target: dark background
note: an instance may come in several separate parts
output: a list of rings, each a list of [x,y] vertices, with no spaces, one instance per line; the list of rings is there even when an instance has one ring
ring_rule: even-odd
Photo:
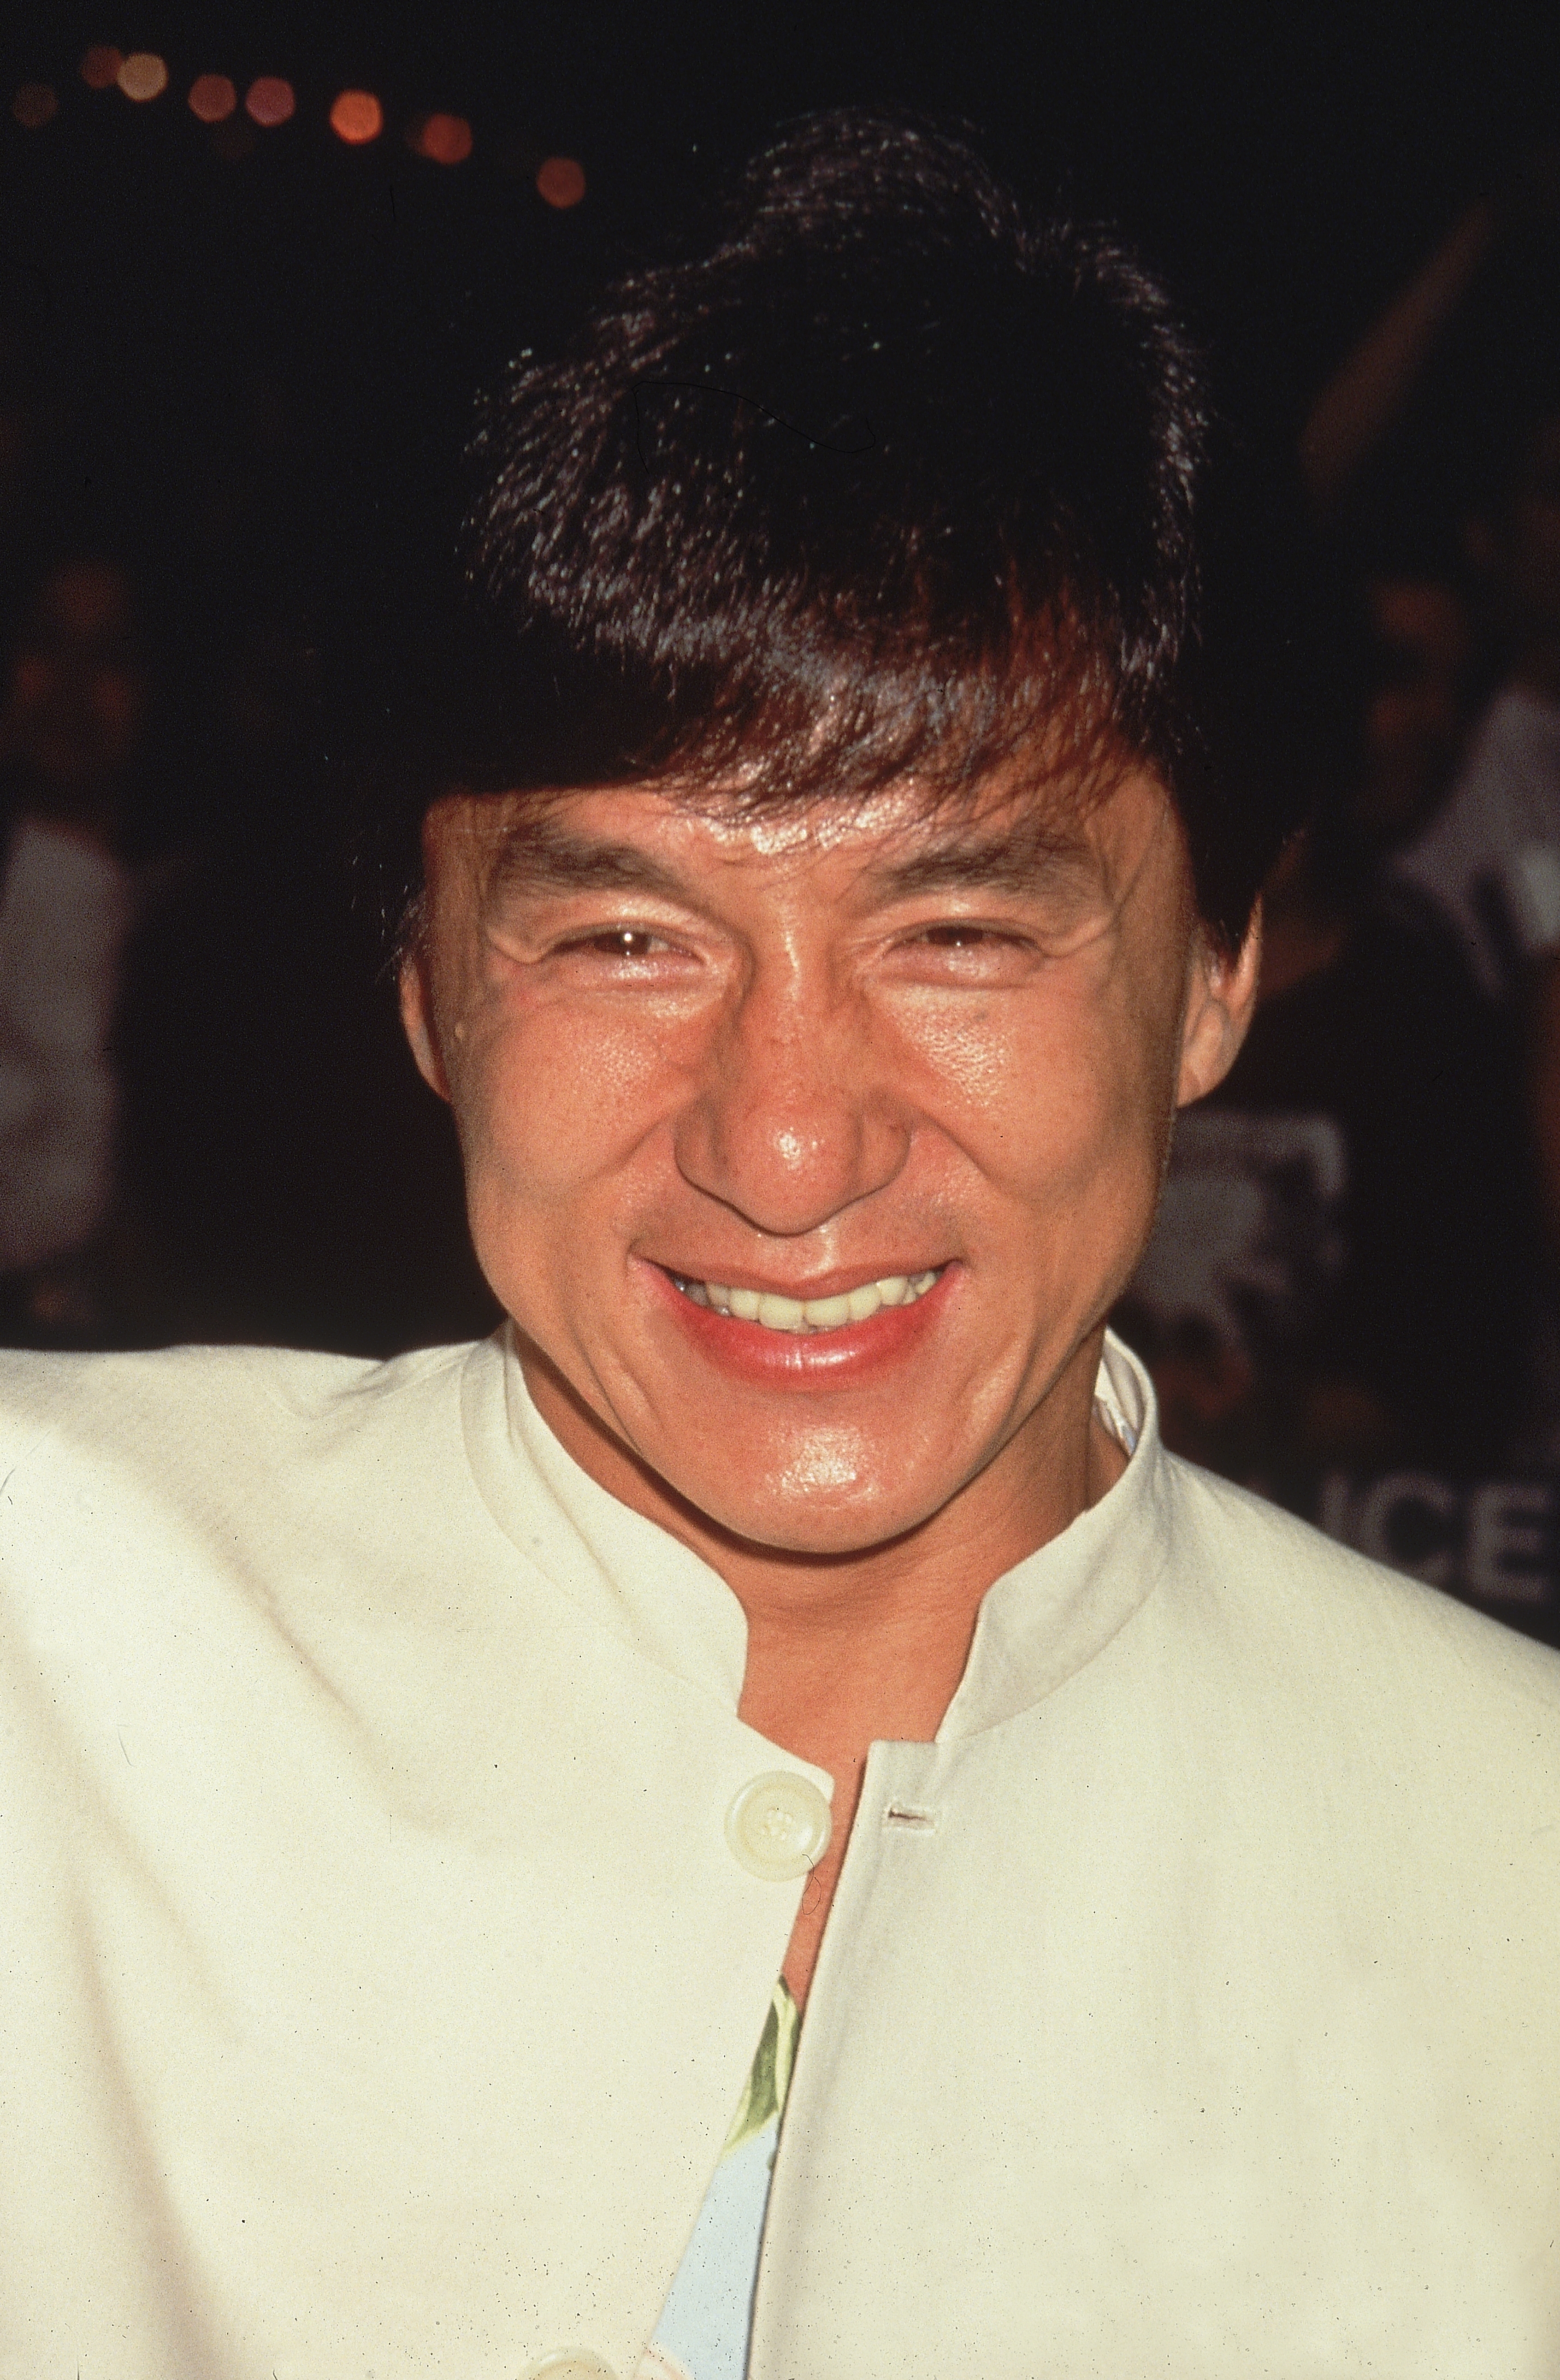
[[[514,348],[548,335],[597,278],[795,111],[848,101],[894,101],[975,120],[997,163],[1036,193],[1119,221],[1171,275],[1214,341],[1241,405],[1292,435],[1330,369],[1468,201],[1560,140],[1560,12],[1275,7],[732,8],[718,15],[631,7],[445,8],[392,23],[386,12],[147,7],[131,18],[53,8],[6,42],[4,96],[29,79],[57,89],[58,115],[36,131],[0,117],[0,393],[8,413],[0,624],[10,634],[49,564],[75,552],[116,556],[131,574],[154,703],[128,813],[128,843],[163,890],[139,943],[119,1033],[127,1093],[128,1336],[253,1337],[371,1352],[482,1329],[492,1310],[466,1248],[450,1130],[401,1050],[369,911],[342,860],[356,749],[441,520],[472,388]],[[285,74],[299,91],[298,115],[235,156],[189,113],[183,94],[197,73]],[[1433,378],[1359,518],[1433,499],[1448,394]],[[79,61],[94,41],[165,55],[171,86],[147,106],[83,85]],[[408,118],[435,107],[470,119],[473,155],[445,169],[408,151]],[[386,104],[384,136],[350,151],[327,128],[330,101],[345,84],[373,89]],[[588,194],[567,212],[543,204],[533,176],[549,153],[579,160]],[[1521,293],[1505,289],[1504,335],[1520,335]]]

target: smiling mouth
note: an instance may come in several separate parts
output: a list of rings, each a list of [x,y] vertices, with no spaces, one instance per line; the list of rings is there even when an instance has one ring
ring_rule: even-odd
[[[755,1323],[767,1330],[792,1335],[811,1335],[868,1321],[883,1308],[912,1305],[934,1286],[946,1267],[938,1267],[911,1276],[895,1275],[876,1279],[841,1294],[802,1301],[779,1293],[734,1287],[670,1273],[676,1288],[691,1302],[738,1321]]]

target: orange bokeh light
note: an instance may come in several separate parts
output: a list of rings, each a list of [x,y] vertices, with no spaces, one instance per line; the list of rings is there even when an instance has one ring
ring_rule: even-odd
[[[93,90],[107,90],[116,82],[123,61],[122,54],[113,45],[94,44],[86,51],[80,66],[81,79]]]
[[[15,93],[11,107],[12,115],[18,125],[29,129],[40,128],[53,119],[57,110],[57,97],[51,85],[30,81],[20,86]]]
[[[458,164],[470,155],[473,145],[471,128],[466,119],[450,114],[433,113],[415,122],[408,131],[408,143],[415,152],[431,161],[448,166]]]
[[[291,83],[280,77],[262,76],[251,83],[244,103],[246,111],[255,123],[264,128],[273,128],[288,121],[296,111],[296,96]]]
[[[188,103],[191,111],[201,123],[211,125],[220,123],[233,115],[238,103],[236,88],[229,77],[208,72],[198,77],[190,88]]]
[[[169,71],[161,56],[151,53],[131,53],[123,59],[116,79],[122,92],[132,101],[143,103],[154,100],[167,88]]]
[[[384,128],[384,112],[380,102],[374,94],[361,90],[346,90],[338,94],[332,106],[329,119],[333,129],[342,140],[351,145],[364,144],[378,137]]]
[[[544,160],[536,176],[536,187],[540,195],[550,205],[558,209],[567,209],[579,202],[585,194],[586,182],[582,168],[576,160],[555,156]]]

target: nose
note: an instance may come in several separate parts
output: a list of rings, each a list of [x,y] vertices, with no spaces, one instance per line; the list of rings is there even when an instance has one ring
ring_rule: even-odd
[[[678,1118],[675,1146],[683,1178],[767,1235],[795,1237],[814,1230],[896,1179],[909,1151],[910,1123],[862,1002],[810,988],[797,976],[782,983],[759,978],[749,984],[712,1040],[698,1087]]]

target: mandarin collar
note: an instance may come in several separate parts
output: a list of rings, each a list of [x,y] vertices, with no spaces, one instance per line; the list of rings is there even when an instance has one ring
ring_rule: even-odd
[[[743,1683],[748,1626],[738,1600],[714,1570],[662,1527],[620,1502],[577,1464],[535,1410],[525,1383],[512,1322],[471,1348],[462,1376],[462,1420],[469,1462],[481,1498],[500,1529],[555,1588],[640,1655],[736,1711]],[[1149,1595],[1166,1559],[1166,1486],[1152,1386],[1137,1355],[1108,1332],[1096,1384],[1095,1411],[1129,1456],[1122,1475],[1098,1502],[994,1583],[982,1599],[965,1672],[938,1731],[939,1743],[968,1737],[1018,1716],[1055,1689],[1099,1653]]]
[[[1128,1455],[1122,1475],[1095,1504],[1078,1515],[1067,1527],[994,1582],[983,1597],[963,1677],[937,1733],[938,1743],[953,1742],[1004,1723],[1030,1708],[1084,1668],[1113,1638],[1146,1599],[1162,1573],[1168,1557],[1168,1483],[1152,1384],[1140,1358],[1108,1331],[1095,1384],[1095,1413]]]

